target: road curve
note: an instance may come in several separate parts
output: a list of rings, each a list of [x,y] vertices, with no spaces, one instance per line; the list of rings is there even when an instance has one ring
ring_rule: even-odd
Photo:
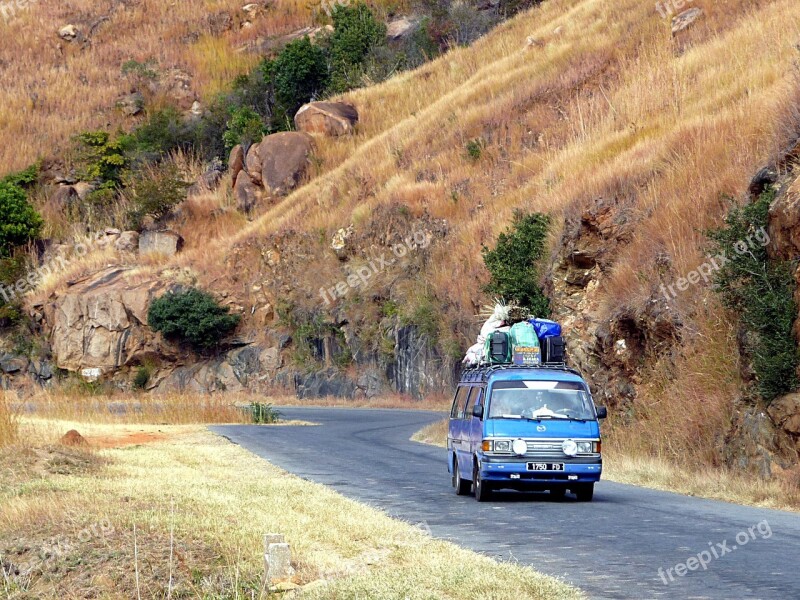
[[[440,413],[400,410],[305,408],[280,408],[284,418],[316,422],[319,426],[216,426],[212,430],[280,467],[302,477],[329,486],[348,497],[384,510],[389,515],[430,528],[431,534],[495,558],[529,564],[541,572],[560,577],[584,590],[592,598],[788,599],[800,597],[795,571],[800,563],[800,516],[793,513],[753,508],[602,481],[597,485],[593,503],[576,503],[570,495],[563,501],[551,501],[546,493],[502,493],[488,503],[478,503],[471,497],[457,497],[451,488],[443,449],[408,441],[410,436],[422,427],[443,417]]]

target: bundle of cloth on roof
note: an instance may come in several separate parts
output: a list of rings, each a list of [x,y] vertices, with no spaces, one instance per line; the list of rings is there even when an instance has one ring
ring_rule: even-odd
[[[561,327],[557,322],[532,316],[528,309],[497,300],[493,306],[484,307],[478,317],[486,319],[475,344],[469,348],[462,362],[468,367],[472,367],[487,364],[515,364],[525,366],[536,366],[546,363],[563,363],[564,344],[561,335]]]

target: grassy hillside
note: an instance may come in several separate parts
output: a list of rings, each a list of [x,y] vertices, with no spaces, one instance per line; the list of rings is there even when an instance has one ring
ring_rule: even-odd
[[[632,0],[552,0],[506,23],[469,48],[460,48],[421,68],[346,95],[362,115],[355,137],[318,142],[316,178],[279,203],[261,208],[251,223],[223,216],[224,226],[214,226],[213,207],[229,205],[229,185],[203,199],[205,209],[185,211],[182,232],[191,239],[186,251],[168,262],[150,260],[129,278],[182,277],[187,273],[213,291],[231,293],[252,316],[267,304],[283,303],[296,312],[351,321],[359,335],[389,301],[409,313],[430,306],[442,350],[454,355],[468,346],[477,332],[472,316],[487,299],[481,290],[487,279],[480,252],[508,225],[516,208],[551,213],[555,226],[551,236],[550,284],[557,315],[574,334],[585,365],[598,364],[594,355],[614,356],[616,340],[640,343],[620,361],[629,387],[624,401],[598,372],[591,375],[602,383],[599,396],[619,407],[616,426],[625,427],[627,446],[666,458],[716,464],[741,390],[734,320],[707,285],[699,284],[667,301],[660,290],[706,261],[707,229],[721,225],[731,199],[742,201],[753,173],[782,154],[800,131],[797,72],[800,5],[791,0],[697,0],[705,14],[687,30],[673,36],[670,23],[650,4]],[[351,225],[367,246],[394,233],[401,222],[437,222],[444,232],[412,270],[391,270],[363,297],[325,307],[320,300],[319,287],[333,285],[343,277],[343,267],[328,246],[335,231]],[[602,257],[591,269],[591,282],[577,294],[562,284],[562,270],[579,238],[573,226],[600,211],[596,234]],[[63,287],[63,280],[107,262],[101,253],[44,286],[37,299]],[[264,324],[245,314],[243,329],[260,332]],[[215,75],[196,48],[186,55]]]

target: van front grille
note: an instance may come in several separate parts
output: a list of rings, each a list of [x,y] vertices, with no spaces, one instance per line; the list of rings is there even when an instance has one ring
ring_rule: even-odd
[[[544,441],[526,440],[527,446],[527,450],[526,457],[547,458],[557,458],[562,459],[566,456],[562,450],[562,441]]]

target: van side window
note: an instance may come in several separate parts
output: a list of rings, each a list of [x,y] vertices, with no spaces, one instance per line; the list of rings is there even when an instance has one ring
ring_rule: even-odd
[[[470,388],[466,387],[459,387],[456,394],[451,412],[451,418],[458,419],[464,418],[464,411],[466,398]]]
[[[467,403],[465,413],[465,418],[469,419],[472,418],[472,414],[473,408],[476,405],[477,401],[481,394],[481,389],[478,387],[472,387]]]

